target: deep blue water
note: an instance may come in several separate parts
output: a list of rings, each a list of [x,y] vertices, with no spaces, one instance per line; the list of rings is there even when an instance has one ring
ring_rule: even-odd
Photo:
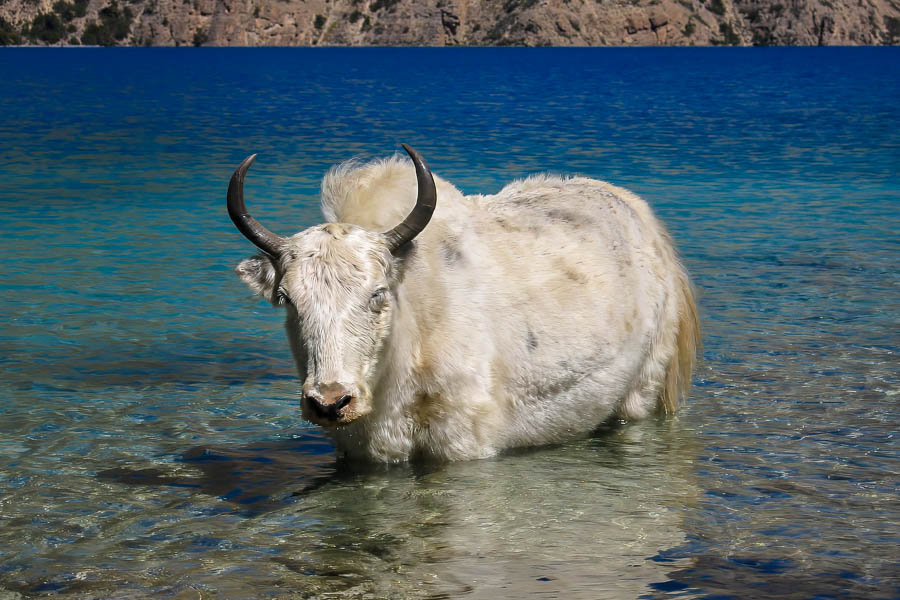
[[[900,50],[895,48],[775,49],[202,49],[6,49],[0,52],[0,225],[4,263],[0,279],[0,598],[47,594],[87,597],[342,597],[793,598],[900,598],[898,414],[900,163]],[[435,172],[469,193],[492,193],[512,179],[539,171],[584,174],[626,186],[646,198],[669,228],[699,289],[705,347],[691,400],[676,419],[630,424],[569,445],[448,466],[353,469],[332,464],[329,447],[299,417],[296,382],[278,311],[251,297],[230,269],[253,250],[228,221],[223,201],[230,172],[249,153],[259,153],[246,185],[254,215],[282,234],[319,222],[317,184],[328,167],[347,158],[386,156],[403,141],[420,150]]]

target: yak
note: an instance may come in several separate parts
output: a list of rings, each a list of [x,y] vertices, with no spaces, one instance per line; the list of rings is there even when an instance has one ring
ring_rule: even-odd
[[[433,173],[418,152],[404,144],[409,159],[399,156],[368,162],[350,161],[332,168],[322,180],[321,203],[326,222],[285,238],[270,231],[248,213],[243,196],[245,176],[256,155],[249,156],[235,170],[227,191],[228,213],[237,227],[261,252],[237,265],[236,274],[257,294],[284,308],[286,333],[302,386],[300,403],[303,419],[325,428],[340,456],[379,463],[419,459],[445,461],[488,457],[508,448],[556,443],[588,434],[613,419],[634,420],[652,413],[672,413],[688,390],[700,335],[692,285],[667,232],[645,201],[625,189],[589,178],[537,175],[513,182],[494,195],[466,195]]]

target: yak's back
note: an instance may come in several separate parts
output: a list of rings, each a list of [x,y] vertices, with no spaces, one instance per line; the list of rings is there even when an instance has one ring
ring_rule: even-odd
[[[665,232],[644,200],[627,190],[603,181],[582,177],[567,177],[545,174],[538,174],[512,182],[495,195],[483,197],[482,204],[486,210],[515,219],[520,227],[538,227],[556,224],[565,228],[579,229],[590,226],[596,229],[619,228],[624,224],[636,225],[645,233],[656,235]]]

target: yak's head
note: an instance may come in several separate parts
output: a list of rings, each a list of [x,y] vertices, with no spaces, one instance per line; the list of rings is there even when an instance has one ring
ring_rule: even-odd
[[[357,226],[343,223],[330,223],[313,227],[287,238],[274,234],[248,214],[243,199],[243,180],[256,155],[244,160],[232,176],[228,191],[228,212],[236,227],[263,252],[243,261],[237,267],[238,276],[256,293],[285,308],[287,334],[302,383],[302,414],[310,422],[326,426],[346,424],[372,411],[372,384],[376,376],[379,352],[389,331],[397,281],[397,255],[426,226],[435,208],[436,190],[430,170],[416,151],[404,145],[415,165],[419,196],[414,208],[402,223],[385,233],[369,231]]]

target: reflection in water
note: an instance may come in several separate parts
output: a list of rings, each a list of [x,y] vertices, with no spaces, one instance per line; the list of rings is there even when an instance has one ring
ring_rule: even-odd
[[[415,464],[389,467],[336,464],[321,435],[306,434],[292,441],[256,444],[242,449],[191,448],[179,460],[186,470],[114,468],[98,473],[100,480],[135,486],[142,494],[158,496],[164,487],[191,491],[191,502],[169,504],[167,518],[148,526],[140,536],[105,549],[109,559],[103,569],[91,568],[101,590],[113,579],[124,597],[129,589],[155,594],[208,583],[221,593],[238,597],[264,585],[309,596],[333,592],[376,597],[518,597],[532,592],[549,597],[592,598],[636,597],[649,584],[663,580],[671,565],[646,559],[685,540],[679,512],[671,507],[694,503],[697,491],[691,480],[692,452],[679,436],[677,423],[653,422],[615,429],[566,446],[515,452],[493,460],[439,465]],[[140,588],[147,569],[129,570],[126,565],[147,560],[152,546],[154,569],[178,569],[183,583]],[[57,575],[49,580],[22,578],[19,589],[30,592],[51,584],[72,592],[73,582]],[[199,509],[196,503],[204,504],[205,524],[177,543],[178,553],[161,551],[182,533]],[[180,552],[201,552],[206,558],[188,569],[169,561],[181,561]],[[218,575],[238,570],[241,575],[224,588]],[[196,492],[213,497],[200,502]],[[87,578],[77,585],[88,591]]]

